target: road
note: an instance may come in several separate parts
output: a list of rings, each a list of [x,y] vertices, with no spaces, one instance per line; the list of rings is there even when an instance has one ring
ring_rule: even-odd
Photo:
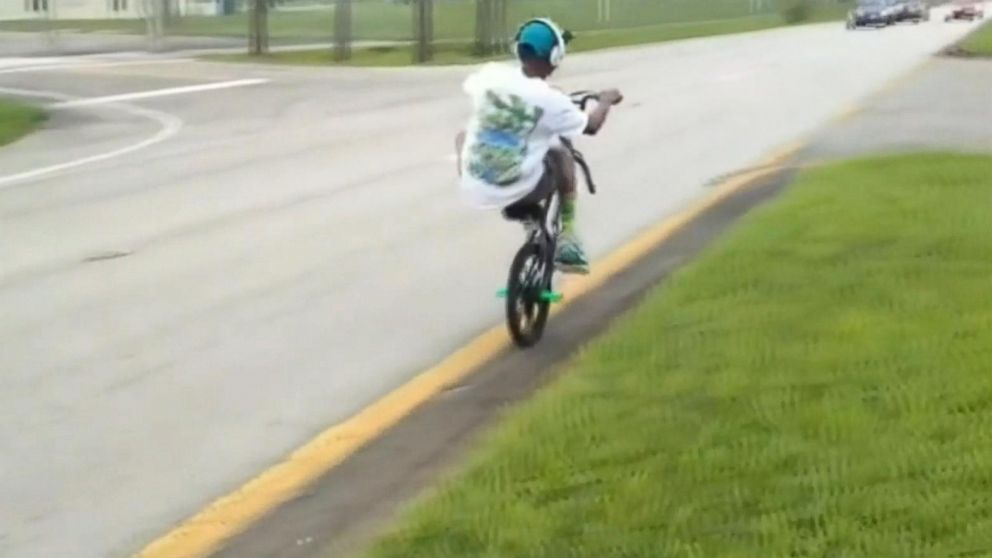
[[[268,80],[250,85],[58,109],[46,130],[0,152],[0,503],[0,557],[124,557],[218,496],[230,491],[329,425],[345,418],[502,319],[495,294],[521,232],[492,215],[462,206],[453,180],[452,137],[467,112],[458,87],[467,69],[393,70],[308,70],[174,61],[88,58],[80,66],[0,72],[0,88],[42,90],[62,101],[248,79]],[[749,166],[766,153],[807,136],[854,103],[915,66],[972,26],[935,22],[874,32],[848,32],[833,24],[573,56],[559,81],[566,88],[622,87],[628,99],[599,137],[581,142],[600,182],[600,195],[581,202],[578,220],[593,256],[601,256],[647,225],[675,213],[706,193],[711,178]]]
[[[913,79],[885,95],[872,98],[858,115],[835,123],[818,133],[816,139],[805,147],[798,158],[804,163],[816,163],[873,153],[893,153],[932,150],[992,153],[992,128],[987,123],[992,121],[992,97],[988,93],[992,88],[992,60],[965,59],[945,57],[927,65],[923,70],[915,73]]]

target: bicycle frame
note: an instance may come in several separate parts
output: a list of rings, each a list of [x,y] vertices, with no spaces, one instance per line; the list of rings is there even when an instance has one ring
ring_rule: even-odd
[[[560,195],[557,184],[560,179],[557,175],[550,178],[555,182],[556,186],[552,192],[541,202],[530,207],[518,208],[514,215],[506,214],[508,218],[521,221],[530,229],[536,220],[537,226],[528,231],[527,242],[539,242],[553,254],[560,231]],[[570,152],[576,164],[581,169],[588,191],[595,196],[597,189],[593,180],[590,167],[584,156],[568,138],[560,137],[561,144]],[[584,110],[588,101],[599,99],[596,95],[584,91],[571,94],[574,103]],[[555,203],[553,214],[549,213],[551,206]],[[553,230],[549,230],[549,222],[554,225]],[[539,231],[540,239],[534,239]]]
[[[553,167],[546,167],[545,172],[551,172],[551,176],[543,178],[554,181],[552,191],[542,200],[534,204],[512,205],[503,211],[505,218],[521,222],[527,231],[526,240],[517,253],[511,266],[507,288],[500,291],[500,296],[507,298],[507,319],[511,335],[516,343],[522,347],[532,346],[541,338],[548,315],[549,305],[561,299],[561,294],[553,292],[553,280],[557,270],[555,261],[558,238],[561,231],[561,208],[560,171]],[[584,157],[567,138],[561,137],[561,143],[571,154],[576,164],[582,171],[589,192],[595,195],[596,189],[589,166]],[[572,95],[574,102],[583,109],[588,100],[598,98],[593,94],[582,92]]]
[[[557,186],[558,176],[550,178],[556,182],[556,186],[550,194],[540,202],[532,206],[520,208],[508,213],[507,217],[516,220],[522,221],[525,227],[531,228],[528,235],[528,241],[535,241],[534,235],[540,233],[542,243],[553,248],[560,230],[560,192]],[[561,138],[562,143],[571,153],[578,167],[582,170],[587,187],[590,193],[594,195],[596,191],[589,166],[581,152],[576,149],[570,141],[565,138]]]

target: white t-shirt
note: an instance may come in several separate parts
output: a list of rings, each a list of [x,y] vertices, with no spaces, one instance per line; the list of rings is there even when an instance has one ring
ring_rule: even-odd
[[[560,135],[570,139],[584,133],[589,117],[573,103],[568,96],[552,87],[544,80],[526,77],[517,66],[490,62],[466,79],[463,88],[472,99],[472,111],[461,156],[461,188],[466,201],[481,208],[501,209],[521,199],[535,189],[543,173],[543,159],[550,148],[560,145]]]

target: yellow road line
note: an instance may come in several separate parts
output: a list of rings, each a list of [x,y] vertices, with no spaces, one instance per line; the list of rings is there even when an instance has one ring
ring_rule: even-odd
[[[425,371],[349,419],[326,430],[282,461],[231,493],[220,498],[139,552],[134,558],[202,558],[218,550],[225,542],[292,497],[447,387],[457,382],[510,346],[509,338],[502,324],[484,333],[433,367]],[[736,192],[777,170],[782,162],[798,150],[798,143],[782,150],[751,171],[738,175],[719,186],[698,204],[644,231],[594,265],[592,274],[571,280],[564,290],[565,299],[554,309],[559,311],[571,302],[599,286],[646,254],[707,210]]]

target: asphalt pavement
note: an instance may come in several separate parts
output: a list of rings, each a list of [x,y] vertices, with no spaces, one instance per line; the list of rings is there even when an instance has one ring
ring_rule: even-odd
[[[18,91],[47,104],[182,87],[191,92],[55,109],[50,123],[37,135],[0,151],[0,503],[0,557],[119,557],[135,551],[218,496],[230,491],[329,425],[344,419],[502,319],[495,294],[522,233],[497,217],[462,206],[456,193],[452,141],[468,110],[459,86],[468,69],[299,69],[91,56],[73,67],[0,70],[0,94]],[[670,216],[706,194],[710,179],[749,166],[764,155],[807,136],[897,76],[903,75],[972,27],[938,22],[874,32],[847,32],[837,23],[572,56],[558,82],[569,89],[620,86],[628,98],[598,137],[581,142],[598,178],[600,194],[580,200],[579,223],[593,257],[601,256],[647,225]],[[226,89],[201,89],[205,84],[259,80]]]
[[[927,64],[897,88],[866,101],[857,113],[822,130],[802,152],[800,158],[804,162],[822,162],[868,154],[890,154],[929,150],[947,150],[967,152],[992,152],[992,82],[992,60],[939,57]]]

